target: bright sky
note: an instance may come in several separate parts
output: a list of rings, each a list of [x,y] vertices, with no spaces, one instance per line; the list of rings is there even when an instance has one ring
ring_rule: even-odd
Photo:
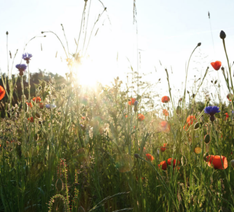
[[[136,14],[137,25],[133,23],[133,0],[101,0],[108,10],[101,17],[94,30],[87,53],[89,57],[80,71],[82,79],[86,83],[97,79],[103,83],[107,83],[117,76],[126,79],[126,73],[130,71],[130,63],[136,72],[138,67],[139,73],[154,73],[147,79],[155,83],[161,78],[161,84],[159,88],[167,96],[167,83],[164,68],[169,69],[172,92],[182,94],[185,69],[185,65],[192,51],[198,43],[202,43],[195,53],[190,65],[188,85],[192,85],[195,74],[197,79],[203,75],[207,66],[210,66],[209,82],[206,86],[211,86],[210,80],[223,79],[221,72],[215,72],[209,63],[218,60],[222,61],[224,67],[228,67],[219,33],[223,29],[227,35],[226,42],[230,63],[234,60],[234,28],[233,24],[234,16],[233,10],[234,6],[234,1],[230,0],[223,1],[217,0],[193,0],[188,1],[182,0],[173,1],[155,0],[136,0],[137,16]],[[2,73],[7,72],[6,31],[9,31],[8,48],[13,56],[18,48],[18,53],[12,67],[12,59],[9,60],[12,73],[17,73],[16,64],[20,63],[25,44],[34,36],[41,36],[41,31],[52,31],[58,34],[66,47],[66,43],[60,23],[64,26],[68,41],[70,53],[75,53],[75,39],[77,40],[80,28],[81,18],[85,0],[20,0],[1,0],[0,15],[0,68]],[[66,57],[60,44],[54,35],[48,33],[46,38],[38,37],[31,41],[26,48],[26,52],[33,54],[29,70],[36,73],[39,69],[63,75],[68,71],[66,64]],[[86,45],[93,25],[98,16],[103,10],[103,6],[99,0],[87,0],[86,15],[91,1],[89,17],[85,16],[88,23]],[[82,51],[85,30],[82,30],[79,51]],[[137,47],[140,53],[137,67]],[[222,82],[224,93],[226,88],[225,84]],[[211,14],[208,20],[208,10]],[[136,26],[138,30],[138,37],[136,33]]]

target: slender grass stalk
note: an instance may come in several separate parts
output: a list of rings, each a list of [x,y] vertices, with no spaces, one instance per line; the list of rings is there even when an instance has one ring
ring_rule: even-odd
[[[9,70],[9,62],[8,49],[8,34],[9,34],[7,30],[6,35],[6,49],[7,61],[7,65],[8,79],[10,77]]]
[[[233,80],[232,81],[231,67],[230,65],[228,56],[225,43],[225,39],[223,38],[222,40],[225,53],[225,54],[227,61],[229,72],[229,79],[231,82],[231,88],[233,93],[234,93]]]
[[[89,17],[91,6],[92,0],[90,0],[89,3],[89,5],[87,17],[86,25],[84,38],[82,50],[81,52],[83,53],[84,51],[86,41],[87,33],[88,29],[87,31],[88,27]]]
[[[66,41],[67,49],[68,54],[69,52],[69,47],[67,38],[65,32],[63,24],[61,24],[62,30],[64,34],[64,37]]]
[[[82,29],[83,27],[83,23],[85,20],[85,13],[87,5],[87,0],[85,0],[84,6],[81,19],[80,28],[78,37],[77,42],[75,39],[76,45],[75,58],[78,53],[79,44],[81,36]]]
[[[168,71],[169,70],[165,69],[166,75],[167,75],[168,87],[170,98],[172,103],[173,111],[175,110],[173,99],[172,97],[170,84]]]
[[[43,31],[40,33],[44,34],[42,33],[51,33],[55,35],[59,41],[64,51],[67,58],[68,58],[68,53],[65,48],[65,47],[62,42],[58,35],[52,31]]]
[[[50,200],[49,205],[49,211],[47,212],[51,212],[52,210],[53,204],[55,199],[60,198],[64,204],[64,208],[66,212],[70,212],[69,204],[66,199],[65,197],[60,194],[58,194],[54,195]]]
[[[184,106],[184,105],[186,97],[186,89],[187,83],[188,71],[191,58],[196,49],[200,46],[201,46],[201,42],[200,44],[199,42],[192,52],[189,58],[188,63],[186,68],[185,83],[184,93],[183,102],[183,108]]]
[[[87,45],[84,53],[83,54],[85,57],[87,53],[87,52],[91,39],[92,35],[97,23],[98,23],[100,19],[106,10],[108,8],[104,8],[103,10],[98,16],[95,22],[94,23],[90,33],[90,36],[89,36]]]

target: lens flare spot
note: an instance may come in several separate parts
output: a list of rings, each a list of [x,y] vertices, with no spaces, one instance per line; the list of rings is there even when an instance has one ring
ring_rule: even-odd
[[[133,159],[131,155],[127,154],[120,154],[122,155],[118,155],[116,158],[115,165],[118,170],[123,173],[126,172],[132,171],[131,170],[133,166]]]
[[[202,151],[203,150],[199,147],[196,147],[194,150],[194,151],[196,154],[200,154]]]

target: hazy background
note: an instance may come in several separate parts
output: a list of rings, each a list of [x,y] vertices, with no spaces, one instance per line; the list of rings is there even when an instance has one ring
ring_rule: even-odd
[[[207,66],[211,68],[205,86],[215,93],[210,80],[218,79],[222,81],[222,91],[224,96],[227,92],[221,72],[215,72],[209,63],[218,60],[222,61],[224,67],[228,67],[219,34],[222,29],[227,34],[226,42],[230,63],[232,63],[234,56],[234,27],[232,22],[234,18],[234,2],[230,0],[222,1],[214,0],[178,1],[148,0],[136,0],[136,7],[137,13],[135,17],[136,21],[133,25],[133,0],[93,0],[88,0],[86,14],[88,13],[90,1],[91,3],[87,32],[87,41],[94,23],[99,15],[103,10],[102,2],[107,9],[101,17],[94,30],[87,52],[88,58],[84,69],[79,70],[84,83],[89,84],[94,79],[106,84],[116,76],[126,79],[126,73],[130,71],[130,65],[141,73],[153,72],[147,80],[157,82],[161,78],[161,83],[157,90],[164,95],[169,95],[164,67],[169,70],[173,93],[179,96],[182,92],[186,62],[198,42],[203,43],[196,51],[191,62],[189,72],[189,86],[193,85],[194,79],[202,77]],[[67,35],[70,53],[75,53],[75,44],[74,39],[78,38],[84,2],[83,0],[39,0],[30,1],[26,0],[0,0],[0,68],[2,73],[7,72],[7,59],[9,55],[6,51],[6,31],[9,31],[8,48],[13,56],[18,48],[18,52],[14,65],[9,57],[10,68],[13,74],[17,74],[16,64],[20,63],[25,44],[34,36],[42,36],[40,31],[55,31],[66,46],[61,25],[63,23]],[[66,64],[66,57],[60,44],[54,35],[46,34],[47,38],[37,37],[28,44],[26,51],[34,55],[30,64],[30,72],[36,72],[40,69],[63,75],[68,71]],[[82,51],[85,31],[83,29],[79,50]],[[210,20],[208,16],[208,10],[210,14]]]

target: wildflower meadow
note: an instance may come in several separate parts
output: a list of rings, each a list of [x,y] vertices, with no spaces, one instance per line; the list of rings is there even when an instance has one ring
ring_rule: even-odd
[[[123,211],[146,212],[176,212],[195,211],[199,212],[220,211],[234,211],[234,159],[233,155],[234,147],[234,89],[232,72],[226,48],[226,33],[222,30],[219,36],[224,48],[227,61],[214,61],[208,65],[203,77],[199,82],[194,93],[189,93],[186,86],[189,69],[187,64],[184,92],[177,100],[171,93],[170,75],[165,68],[168,85],[168,93],[162,93],[156,96],[152,89],[153,85],[140,80],[140,75],[132,69],[132,83],[123,83],[119,77],[113,79],[112,85],[103,85],[99,83],[94,87],[82,86],[77,79],[76,69],[80,62],[80,55],[78,50],[73,54],[66,54],[67,65],[69,70],[64,78],[58,75],[40,73],[32,74],[30,70],[30,65],[34,60],[33,52],[24,52],[22,56],[22,62],[13,64],[13,68],[19,71],[17,75],[1,75],[0,88],[0,211],[23,212],[43,211],[100,212],[118,212]],[[199,93],[208,72],[212,70],[220,73],[224,79],[228,90],[225,99],[228,103],[224,102],[221,97],[218,102],[209,98],[205,98],[201,101],[197,101],[196,97]],[[189,58],[202,44],[198,43]],[[155,102],[160,106],[161,110],[155,109]]]

